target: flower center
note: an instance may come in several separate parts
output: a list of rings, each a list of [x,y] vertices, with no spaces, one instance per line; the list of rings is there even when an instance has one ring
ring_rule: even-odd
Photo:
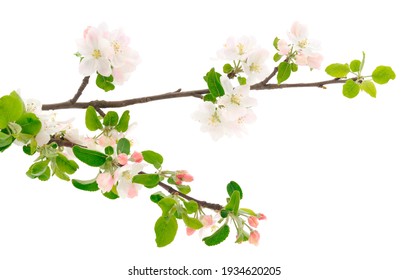
[[[112,46],[116,55],[117,54],[120,52],[121,52],[121,46],[117,41],[113,41],[112,44]]]
[[[242,43],[238,43],[236,47],[237,47],[239,55],[243,55],[245,52],[245,47]]]
[[[96,59],[98,59],[102,57],[101,52],[100,50],[96,49],[95,48],[92,54],[92,56]]]
[[[261,68],[259,64],[252,63],[249,68],[251,72],[255,72],[259,73],[261,69]]]
[[[130,172],[131,171],[126,170],[128,171],[124,171],[122,174],[122,177],[126,179],[127,180],[131,181],[132,180],[132,176]]]
[[[210,117],[209,119],[209,123],[214,126],[217,126],[220,122],[221,124],[221,121],[217,112],[216,110]]]
[[[308,39],[304,39],[299,41],[298,42],[298,46],[301,48],[305,48],[307,47],[309,42],[308,43]]]
[[[231,103],[236,105],[240,106],[240,97],[238,95],[234,94],[232,94],[230,100]]]

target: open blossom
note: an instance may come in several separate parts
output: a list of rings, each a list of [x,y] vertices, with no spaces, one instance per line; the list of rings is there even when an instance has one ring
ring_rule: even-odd
[[[112,72],[111,65],[109,58],[111,54],[112,50],[109,43],[107,39],[103,37],[101,30],[93,27],[89,27],[85,33],[84,31],[85,36],[82,40],[78,40],[77,44],[79,53],[83,56],[79,66],[80,73],[85,76],[88,76],[92,74],[97,71],[99,73],[104,76],[110,76]]]
[[[294,45],[295,49],[298,50],[302,51],[304,54],[308,55],[318,50],[319,50],[319,44],[317,41],[311,40],[308,36],[308,30],[306,26],[301,24],[298,22],[294,22],[289,33],[288,32],[288,36],[290,40]]]
[[[229,37],[221,50],[218,51],[218,57],[222,59],[232,60],[236,60],[245,61],[249,55],[256,47],[256,42],[254,37],[243,36],[237,39],[233,37]]]
[[[142,187],[142,185],[135,183],[132,182],[133,177],[137,175],[144,168],[144,164],[132,163],[134,164],[129,164],[119,168],[116,172],[118,175],[118,182],[117,189],[118,195],[122,198],[133,198],[137,196],[138,192]]]
[[[204,132],[209,132],[211,136],[215,141],[219,139],[228,132],[228,122],[225,117],[224,112],[214,104],[210,102],[204,102],[200,104],[199,110],[192,114],[192,118],[201,123],[201,130]]]
[[[106,192],[110,192],[112,188],[115,184],[117,179],[108,172],[103,172],[105,173],[100,173],[97,177],[96,181],[100,190],[104,193]]]
[[[264,79],[269,74],[269,70],[267,66],[266,62],[269,56],[269,52],[267,50],[263,49],[259,49],[255,51],[254,51],[250,54],[249,54],[247,59],[243,65],[243,69],[246,74],[248,75],[248,83],[253,83],[251,82],[256,81]]]

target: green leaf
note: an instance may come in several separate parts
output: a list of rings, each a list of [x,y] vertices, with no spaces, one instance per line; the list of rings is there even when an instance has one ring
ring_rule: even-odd
[[[72,182],[73,186],[80,190],[93,192],[99,190],[99,188],[95,178],[94,179],[88,180],[82,180],[72,179]]]
[[[228,203],[225,207],[226,210],[231,211],[236,215],[238,214],[238,211],[240,203],[240,193],[238,190],[234,190],[232,194]]]
[[[50,179],[51,175],[51,171],[48,165],[46,169],[39,177],[38,175],[38,179],[41,181],[46,181]]]
[[[206,77],[206,81],[210,92],[213,96],[218,97],[223,96],[224,94],[224,90],[221,84],[220,80],[221,74],[216,72],[214,68],[213,68],[207,73]]]
[[[57,167],[56,169],[54,164],[53,174],[55,175],[62,180],[69,181],[70,179],[68,175],[64,172],[58,168]]]
[[[13,143],[14,139],[11,135],[4,133],[0,131],[0,147],[7,147],[11,145]]]
[[[226,63],[223,67],[223,71],[225,74],[229,74],[230,73],[234,70],[232,66],[231,65],[227,63],[227,65]]]
[[[186,194],[190,193],[191,189],[189,185],[176,185],[176,186],[178,189],[180,193]]]
[[[132,182],[135,183],[141,184],[148,188],[152,188],[157,186],[160,181],[160,176],[157,174],[138,174],[133,177]]]
[[[345,97],[352,98],[356,97],[360,91],[360,86],[352,80],[347,80],[345,84],[343,86],[343,94]]]
[[[247,81],[248,80],[244,77],[237,77],[237,79],[240,85],[246,85]]]
[[[373,81],[379,84],[386,84],[390,80],[392,79],[393,81],[396,77],[396,75],[390,66],[379,66],[373,71],[372,75]]]
[[[241,208],[238,210],[245,212],[250,215],[252,216],[256,216],[257,218],[257,214],[252,210],[247,208]]]
[[[173,208],[176,203],[175,199],[174,199],[170,197],[166,197],[162,199],[158,202],[159,207],[162,209],[162,216],[169,216],[169,213],[172,208]]]
[[[100,88],[104,90],[106,92],[110,91],[115,89],[115,85],[111,82],[113,82],[113,77],[112,75],[108,77],[102,76],[102,75],[98,73],[96,80],[96,85]]]
[[[195,218],[190,217],[186,214],[184,214],[183,213],[182,218],[186,226],[193,229],[197,230],[203,227],[203,226],[202,222]]]
[[[60,154],[57,155],[56,160],[57,167],[63,172],[70,174],[74,174],[77,169],[79,168],[78,164],[74,161],[72,160],[68,160],[65,156],[60,153]]]
[[[119,132],[126,132],[128,129],[130,118],[129,110],[127,110],[122,113],[124,114],[122,114],[118,124],[115,129]]]
[[[37,135],[40,130],[41,130],[42,124],[41,122],[35,114],[31,113],[24,113],[19,119],[16,123],[20,125],[22,129],[20,133],[32,135]]]
[[[119,196],[111,190],[112,191],[103,193],[104,196],[109,199],[113,200],[119,198]]]
[[[35,153],[37,149],[37,141],[36,143],[35,139],[32,139],[30,143],[24,146],[23,147],[23,152],[26,154],[31,156],[31,155],[35,154]]]
[[[129,155],[130,153],[130,149],[131,145],[129,140],[125,138],[120,138],[117,144],[117,153],[119,154],[123,153]]]
[[[97,115],[97,113],[94,107],[90,106],[86,109],[85,121],[87,129],[91,131],[95,131],[99,129],[103,130],[103,127]]]
[[[283,56],[278,53],[276,53],[273,58],[274,61],[277,62],[282,58],[282,57]]]
[[[325,72],[329,75],[333,77],[338,78],[346,77],[347,75],[350,71],[349,65],[347,64],[333,63],[335,64],[330,64],[330,65],[326,67]]]
[[[291,66],[291,71],[293,72],[297,72],[298,70],[298,65],[296,63],[292,63]]]
[[[222,226],[215,232],[211,235],[202,239],[206,245],[211,246],[217,245],[224,241],[228,236],[230,231],[229,225],[225,224]]]
[[[142,151],[142,155],[144,159],[144,161],[153,165],[156,169],[160,169],[163,162],[163,157],[159,154],[155,152],[150,150],[145,150],[147,151]]]
[[[174,239],[176,235],[178,228],[177,220],[174,216],[170,217],[166,217],[160,216],[162,217],[159,217],[155,224],[154,230],[155,230],[156,239],[155,240],[158,247],[163,247],[171,243]]]
[[[208,101],[214,103],[216,103],[217,100],[216,97],[209,93],[210,94],[206,94],[203,99],[204,101]]]
[[[198,205],[196,201],[191,200],[189,201],[183,201],[183,203],[186,209],[188,214],[191,214],[197,212],[198,208]]]
[[[42,161],[37,162],[33,164],[32,164],[26,174],[30,177],[33,178],[35,178],[43,174],[46,170],[48,166],[49,162],[49,160],[44,160]]]
[[[163,195],[163,192],[159,191],[155,193],[150,196],[150,200],[155,203],[157,203],[161,200],[166,197],[164,193]]]
[[[114,150],[112,146],[106,146],[104,150],[106,155],[112,155],[114,154]]]
[[[233,192],[237,190],[238,191],[240,195],[240,199],[244,198],[243,197],[243,193],[241,188],[236,182],[232,181],[228,183],[227,188],[228,195],[231,197],[233,193]]]
[[[81,161],[90,166],[95,167],[99,167],[103,165],[106,161],[107,157],[108,156],[104,154],[97,151],[91,150],[77,146],[73,146],[72,150],[75,156]]]
[[[375,84],[372,81],[366,80],[362,82],[360,86],[361,90],[363,90],[369,94],[372,97],[376,98],[376,94],[377,92]]]
[[[14,122],[18,120],[22,115],[24,113],[25,109],[24,103],[18,94],[14,91],[7,95],[0,98],[0,129],[2,129],[6,128],[9,122]]]
[[[119,118],[117,113],[114,111],[110,111],[104,116],[103,123],[106,126],[112,127],[115,127],[118,123]]]
[[[350,70],[353,72],[358,72],[360,71],[361,61],[359,60],[353,60],[352,62],[351,60],[350,66]]]
[[[278,69],[277,78],[278,84],[280,84],[285,81],[290,77],[291,73],[291,66],[288,62],[284,61],[279,64]]]
[[[277,50],[279,50],[278,46],[278,42],[281,40],[277,37],[275,37],[273,44],[274,48]]]

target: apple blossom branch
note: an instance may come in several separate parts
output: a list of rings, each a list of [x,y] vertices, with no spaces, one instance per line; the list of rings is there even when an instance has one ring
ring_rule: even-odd
[[[95,100],[87,102],[76,102],[81,94],[80,89],[84,90],[86,85],[83,80],[83,82],[76,95],[71,99],[67,101],[58,103],[44,104],[42,106],[42,110],[49,110],[72,109],[76,108],[79,109],[86,109],[89,105],[99,109],[104,108],[117,108],[156,101],[170,99],[186,97],[196,97],[201,98],[210,91],[207,89],[203,89],[187,91],[181,91],[180,89],[176,91],[155,95],[123,100],[115,101]],[[291,88],[299,88],[312,87],[325,88],[325,85],[334,84],[342,84],[348,80],[338,78],[316,82],[306,83],[296,83],[274,84],[269,84],[268,82],[277,72],[276,67],[273,72],[264,80],[250,87],[251,90],[269,90]]]

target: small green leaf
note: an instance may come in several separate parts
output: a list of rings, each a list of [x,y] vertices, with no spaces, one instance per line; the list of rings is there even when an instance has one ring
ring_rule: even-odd
[[[132,182],[135,183],[141,184],[148,188],[152,188],[157,186],[160,181],[160,176],[157,174],[138,174],[133,177]]]
[[[226,210],[231,211],[236,215],[238,214],[238,211],[240,203],[240,193],[238,190],[234,190],[227,205],[225,207]]]
[[[14,122],[18,120],[22,115],[24,113],[25,109],[24,103],[20,97],[17,93],[17,92],[14,91],[7,95],[0,98],[0,129],[6,128],[9,121],[10,122]]]
[[[360,71],[361,61],[359,60],[353,60],[352,62],[351,60],[350,66],[350,70],[353,72],[358,72]]]
[[[169,213],[172,208],[173,208],[176,203],[175,199],[174,199],[170,197],[166,197],[162,199],[158,202],[159,207],[162,209],[162,216],[169,216]]]
[[[298,70],[298,65],[296,63],[292,63],[291,66],[291,71],[293,72],[297,72]]]
[[[213,102],[211,103],[216,103],[217,99],[217,98],[213,96],[213,95],[209,93],[210,94],[206,94],[203,98],[204,101]]]
[[[127,110],[122,113],[124,114],[122,114],[118,124],[116,127],[116,130],[119,132],[126,132],[128,129],[130,119],[129,110]]]
[[[179,192],[184,194],[188,194],[191,190],[190,186],[186,185],[176,185],[177,189],[178,187]]]
[[[232,196],[233,192],[237,190],[238,191],[240,195],[240,199],[244,198],[243,197],[243,193],[241,188],[236,182],[232,181],[228,183],[227,187],[227,191],[230,197]]]
[[[146,162],[152,164],[156,169],[160,169],[163,162],[163,157],[159,154],[155,152],[150,150],[145,150],[147,151],[142,151],[142,155],[145,161]]]
[[[108,155],[113,155],[114,153],[114,148],[111,146],[107,146],[104,151],[105,151],[105,154]]]
[[[72,182],[73,186],[80,190],[93,192],[99,190],[98,184],[96,182],[96,178],[89,180],[82,180],[72,179]]]
[[[99,129],[103,130],[103,127],[97,115],[97,113],[94,107],[90,106],[89,106],[86,111],[85,117],[85,121],[87,129],[91,131],[95,131]]]
[[[150,200],[155,203],[157,203],[161,200],[166,197],[164,193],[163,195],[163,192],[159,191],[155,193],[150,196]]]
[[[37,162],[33,164],[32,164],[26,174],[30,177],[33,178],[33,177],[35,178],[39,176],[45,172],[48,166],[49,162],[49,160],[45,160]]]
[[[159,217],[155,224],[154,230],[155,230],[156,239],[155,240],[158,247],[163,247],[171,243],[174,239],[176,235],[178,228],[177,220],[174,216],[170,217],[166,217],[160,216],[162,217]]]
[[[273,58],[274,61],[277,62],[282,58],[282,57],[283,56],[278,53],[276,53]]]
[[[275,37],[273,44],[274,48],[277,50],[279,50],[278,46],[278,42],[281,40],[277,37]]]
[[[115,85],[111,82],[113,82],[113,77],[112,75],[108,77],[102,76],[102,75],[98,73],[96,80],[96,85],[100,88],[104,90],[106,92],[110,91],[115,89]]]
[[[188,215],[184,214],[182,214],[182,218],[186,226],[193,229],[197,230],[203,227],[203,226],[202,222],[195,218],[189,217]]]
[[[277,78],[278,84],[280,84],[285,81],[290,77],[291,73],[291,66],[288,62],[284,61],[279,64],[278,69]]]
[[[202,239],[205,243],[206,245],[211,246],[217,245],[224,241],[228,236],[230,231],[229,225],[225,224],[222,226],[215,232],[211,235]]]
[[[113,200],[119,198],[119,197],[116,193],[111,190],[112,191],[103,193],[104,196],[109,199]]]
[[[31,156],[31,155],[35,154],[35,153],[37,149],[37,144],[35,140],[33,138],[30,143],[24,146],[23,147],[23,152],[26,154]]]
[[[22,129],[20,133],[32,135],[37,135],[37,133],[41,130],[42,124],[41,122],[35,114],[31,113],[24,113],[19,119],[16,123],[20,125]]]
[[[118,123],[119,118],[117,113],[114,111],[110,111],[104,116],[103,123],[106,126],[112,127],[115,127]]]
[[[356,97],[359,93],[360,91],[360,87],[355,81],[351,80],[347,80],[345,84],[343,86],[343,94],[345,97],[352,98]]]
[[[12,136],[8,134],[4,133],[0,131],[0,147],[6,147],[11,145],[9,144],[12,144],[14,140]]]
[[[240,85],[246,85],[247,81],[248,80],[244,77],[239,77],[241,76],[237,77],[237,79]]]
[[[50,179],[51,175],[51,171],[48,165],[47,167],[44,173],[43,173],[39,176],[38,177],[39,180],[42,181],[46,181]]]
[[[350,71],[349,65],[347,64],[335,63],[326,67],[325,72],[329,75],[333,77],[338,78],[346,77],[347,75]]]
[[[183,203],[186,209],[188,214],[191,214],[197,212],[198,208],[198,205],[196,201],[191,200],[189,201],[183,201]]]
[[[75,156],[81,161],[90,166],[95,167],[99,167],[103,165],[106,161],[107,157],[108,156],[104,154],[97,151],[91,150],[77,146],[73,146],[72,150]]]
[[[386,84],[390,80],[392,79],[393,81],[396,77],[396,75],[390,66],[379,66],[373,71],[372,75],[373,81],[379,84]]]
[[[130,149],[131,145],[129,140],[125,138],[120,138],[117,144],[117,153],[119,154],[123,153],[129,155],[130,153]]]
[[[62,180],[67,181],[71,180],[70,179],[68,175],[64,172],[58,168],[57,169],[55,165],[53,165],[53,175],[55,175]]]
[[[257,214],[252,210],[247,208],[240,208],[239,210],[244,212],[252,216],[256,216],[257,218]]]
[[[375,84],[372,81],[366,80],[362,82],[360,86],[361,90],[363,90],[369,94],[372,97],[376,98],[376,94],[377,92]]]
[[[224,95],[224,90],[221,84],[220,80],[221,74],[216,72],[214,68],[213,68],[207,73],[206,77],[206,81],[210,92],[214,97],[219,97]]]
[[[63,172],[70,174],[74,174],[77,169],[79,168],[78,164],[74,161],[73,160],[69,160],[61,153],[57,155],[56,160],[57,167]]]
[[[232,66],[231,65],[227,63],[227,65],[226,63],[223,67],[223,71],[225,74],[229,74],[230,73],[234,70]]]

